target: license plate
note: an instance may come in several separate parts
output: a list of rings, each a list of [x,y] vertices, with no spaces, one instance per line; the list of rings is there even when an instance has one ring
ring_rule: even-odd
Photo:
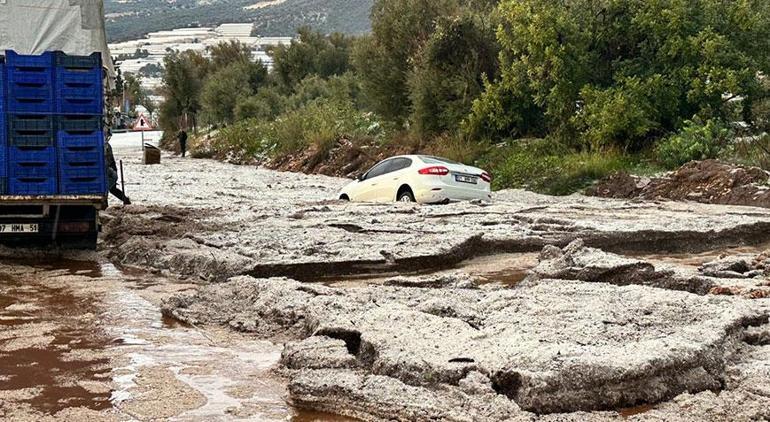
[[[30,233],[39,233],[39,224],[0,224],[0,234]]]
[[[460,175],[455,175],[455,180],[458,182],[464,183],[477,184],[477,177]]]

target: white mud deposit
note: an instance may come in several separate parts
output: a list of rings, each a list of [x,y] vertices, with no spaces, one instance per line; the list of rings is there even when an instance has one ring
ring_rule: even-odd
[[[662,420],[760,420],[770,418],[770,359],[768,325],[769,305],[765,256],[730,257],[700,266],[684,266],[630,258],[613,253],[695,252],[766,242],[770,239],[770,210],[745,207],[573,197],[554,198],[516,190],[495,193],[495,202],[487,205],[465,203],[437,206],[394,204],[350,204],[333,200],[345,180],[268,171],[208,161],[165,157],[162,166],[139,167],[136,152],[117,150],[127,155],[127,172],[142,183],[128,185],[135,206],[111,209],[102,246],[115,262],[189,280],[203,286],[164,301],[164,314],[197,326],[221,326],[273,341],[289,341],[282,349],[281,372],[289,378],[288,395],[295,406],[371,420],[609,420],[622,418]],[[539,262],[524,282],[520,262],[483,264],[484,271],[446,271],[474,257],[477,264],[485,255],[540,251]],[[381,276],[375,283],[346,283],[346,276]],[[335,287],[302,282],[332,280]],[[498,274],[502,283],[486,284]]]

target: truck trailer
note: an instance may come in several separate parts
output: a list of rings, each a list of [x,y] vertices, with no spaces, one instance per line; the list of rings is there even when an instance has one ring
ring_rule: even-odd
[[[107,188],[104,154],[104,131],[105,91],[113,86],[114,74],[105,35],[103,1],[41,0],[6,0],[0,3],[0,244],[34,247],[53,244],[73,248],[95,248],[100,227],[99,212],[106,202]]]

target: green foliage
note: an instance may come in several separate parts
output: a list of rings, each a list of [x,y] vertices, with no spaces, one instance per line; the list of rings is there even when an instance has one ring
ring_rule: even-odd
[[[464,117],[470,112],[473,101],[481,94],[485,77],[496,78],[498,49],[493,28],[487,19],[465,10],[460,16],[441,17],[437,26],[415,60],[417,64],[410,71],[407,82],[412,109],[410,119],[418,133],[428,135],[456,130]]]
[[[123,80],[122,85],[124,96],[132,105],[140,105],[146,108],[151,113],[155,110],[155,104],[150,99],[146,91],[141,87],[141,76],[136,76],[132,74],[126,74]]]
[[[697,121],[687,121],[681,131],[662,140],[657,146],[655,151],[659,161],[668,168],[676,168],[690,161],[717,158],[728,145],[732,136],[731,131],[717,120],[709,120],[704,123]]]
[[[181,128],[195,127],[197,120],[197,114],[200,109],[200,94],[203,83],[209,71],[209,61],[199,53],[191,51],[181,53],[174,53],[167,55],[164,59],[164,73],[162,90],[165,100],[160,108],[160,126],[167,133],[175,133]]]
[[[274,75],[283,88],[289,92],[301,81],[307,77],[314,75],[324,78],[345,73],[349,67],[349,50],[351,46],[351,39],[337,32],[326,37],[319,32],[315,32],[306,27],[299,30],[299,40],[293,40],[289,46],[279,46],[274,48],[271,53],[274,61],[273,66]]]
[[[261,63],[256,63],[236,61],[211,74],[202,88],[200,100],[205,121],[212,124],[228,124],[234,122],[236,115],[236,106],[245,99],[249,97],[260,88],[266,77],[266,70]]]
[[[237,103],[235,109],[235,118],[237,121],[250,119],[254,118],[266,120],[272,120],[286,109],[288,101],[284,96],[280,94],[276,88],[270,86],[266,86],[259,89],[256,94],[247,98],[240,98]]]
[[[512,141],[508,146],[495,149],[485,160],[484,167],[493,169],[494,178],[493,185],[494,189],[513,188],[524,188],[543,193],[557,195],[569,194],[584,188],[595,180],[621,170],[626,170],[635,166],[635,160],[631,157],[615,150],[609,150],[598,152],[574,152],[568,147],[544,139],[525,139]]]
[[[437,20],[443,16],[451,16],[458,7],[458,0],[375,0],[372,10],[372,36],[361,39],[354,49],[353,61],[358,72],[366,77],[363,80],[363,90],[371,109],[389,120],[400,123],[406,121],[410,110],[410,103],[407,82],[413,59],[435,30]]]
[[[251,62],[252,56],[251,48],[237,41],[232,40],[228,42],[224,42],[208,47],[208,51],[211,57],[211,63],[213,70],[217,70],[222,69],[230,65],[238,63],[247,63]]]
[[[281,156],[298,152],[310,147],[320,156],[324,156],[339,139],[344,138],[353,140],[374,139],[381,133],[380,128],[370,115],[356,110],[350,102],[340,102],[320,99],[309,103],[303,107],[283,113],[273,121],[258,119],[243,120],[221,130],[211,146],[217,154],[238,162],[246,162],[259,158]]]
[[[505,137],[512,133],[527,133],[530,117],[525,114],[537,110],[545,124],[543,133],[567,142],[588,144],[595,147],[615,145],[640,150],[661,134],[677,130],[684,120],[695,116],[727,120],[730,111],[723,95],[744,96],[750,100],[761,88],[756,75],[768,72],[770,41],[765,31],[770,20],[770,6],[763,0],[728,2],[717,0],[619,0],[615,1],[573,0],[558,2],[535,0],[501,1],[498,11],[502,24],[497,33],[502,48],[500,77],[477,102],[467,125],[469,133],[493,137]],[[506,109],[513,102],[525,105]]]

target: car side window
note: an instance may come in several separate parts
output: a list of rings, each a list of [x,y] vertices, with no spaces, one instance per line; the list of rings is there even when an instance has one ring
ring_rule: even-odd
[[[404,157],[400,158],[393,159],[388,172],[393,172],[401,170],[410,167],[412,164],[412,160],[408,158],[402,158]]]
[[[388,160],[380,163],[374,166],[366,175],[365,181],[382,175],[388,172],[388,168],[393,160]]]

